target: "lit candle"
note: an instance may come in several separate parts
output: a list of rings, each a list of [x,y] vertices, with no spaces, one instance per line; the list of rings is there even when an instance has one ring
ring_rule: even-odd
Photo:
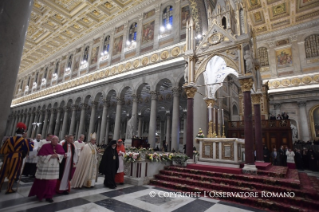
[[[213,122],[215,125],[216,120],[215,115],[216,112],[214,107],[213,114]]]
[[[222,112],[221,116],[222,120],[221,119],[221,124],[224,125],[224,112],[222,108]]]
[[[208,107],[209,115],[209,122],[211,122],[212,116],[211,112],[212,114],[212,109],[211,102]]]

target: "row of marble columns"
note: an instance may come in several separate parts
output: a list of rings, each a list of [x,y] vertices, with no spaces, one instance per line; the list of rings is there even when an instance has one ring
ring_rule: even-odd
[[[54,109],[54,108],[36,111],[31,113],[21,114],[14,117],[11,127],[9,131],[13,136],[15,130],[15,126],[19,120],[23,122],[28,126],[28,137],[35,137],[36,134],[41,134],[44,136],[48,133],[63,136],[67,134],[75,134],[76,122],[76,111],[80,108],[74,104],[72,107],[64,106],[66,107]],[[166,139],[169,145],[169,149],[179,150],[179,125],[180,121],[179,106],[179,95],[180,89],[176,87],[172,89],[174,98],[173,99],[173,107],[172,114],[168,113],[166,115]],[[157,106],[158,93],[155,90],[150,92],[151,99],[150,114],[150,118],[148,126],[148,141],[151,147],[155,147],[156,138]],[[102,119],[99,128],[99,140],[104,140],[109,137],[110,122],[108,116],[108,111],[110,105],[108,101],[104,100],[103,105]],[[142,117],[137,114],[138,106],[137,95],[133,94],[132,97],[132,102],[133,132],[137,132],[137,137],[142,137]],[[123,99],[117,97],[117,102],[116,109],[113,139],[117,141],[120,137]],[[91,112],[88,130],[88,139],[94,131],[95,127],[98,102],[91,102]],[[88,106],[87,104],[81,104],[80,109],[81,110],[77,136],[84,133],[85,121],[85,117]],[[71,121],[69,125],[67,120],[70,113],[71,113]],[[54,124],[54,120],[55,114],[56,112],[55,127]],[[39,123],[39,126],[34,125],[33,123]],[[62,115],[63,117],[62,122],[60,121]],[[184,126],[186,126],[186,121],[184,121]],[[168,141],[171,137],[171,142]],[[62,128],[60,125],[62,123]]]

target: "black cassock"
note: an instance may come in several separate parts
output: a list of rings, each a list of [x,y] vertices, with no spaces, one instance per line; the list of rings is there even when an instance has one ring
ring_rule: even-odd
[[[112,148],[112,144],[110,145],[108,145],[102,157],[102,159],[99,168],[99,172],[104,175],[105,175],[104,185],[105,187],[114,188],[116,187],[115,178],[115,176],[119,167],[119,160],[116,148],[114,149]],[[115,160],[114,158],[115,156]]]

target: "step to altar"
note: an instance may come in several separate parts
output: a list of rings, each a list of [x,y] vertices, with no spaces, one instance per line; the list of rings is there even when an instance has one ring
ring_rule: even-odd
[[[271,163],[263,162],[255,162],[255,165],[258,170],[267,170],[273,165]]]
[[[183,167],[169,166],[153,177],[156,179],[151,180],[149,184],[172,189],[182,192],[199,192],[203,193],[216,192],[257,192],[260,194],[263,192],[273,192],[277,193],[284,192],[294,192],[295,197],[276,198],[262,197],[261,196],[250,198],[244,197],[218,198],[212,198],[227,201],[241,203],[245,205],[254,206],[260,209],[272,211],[316,211],[319,207],[319,195],[318,191],[310,188],[313,179],[309,178],[303,177],[304,182],[308,181],[308,185],[303,188],[300,184],[298,170],[291,170],[287,171],[287,178],[282,179],[280,178],[256,175],[236,174],[209,171],[199,164],[197,167],[202,167],[202,170],[196,169],[193,164],[193,168]]]
[[[211,164],[213,163],[207,163],[199,162],[195,164],[187,164],[187,166],[186,167],[190,169],[194,169],[206,171],[220,172],[223,173],[237,174],[241,174],[242,173],[242,169],[238,167],[239,168],[231,167],[227,167],[215,166]]]
[[[197,161],[196,165],[197,164],[206,165],[210,166],[221,167],[238,168],[241,168],[240,165],[241,167],[241,164],[237,162],[238,163],[232,162],[226,162],[222,161],[220,162],[216,161],[218,162],[213,162]],[[192,164],[194,163],[189,163]]]

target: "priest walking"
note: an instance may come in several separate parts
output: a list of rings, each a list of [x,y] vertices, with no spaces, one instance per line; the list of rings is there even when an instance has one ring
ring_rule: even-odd
[[[74,188],[81,188],[82,186],[87,187],[92,187],[95,185],[95,181],[97,174],[98,152],[99,152],[96,145],[96,133],[91,134],[91,139],[89,143],[84,145],[84,146],[81,152],[81,155],[77,164],[77,169],[76,169],[72,180],[71,181],[71,187]]]
[[[119,167],[115,176],[115,182],[121,184],[119,185],[123,185],[124,183],[124,160],[125,148],[121,139],[120,138],[117,142],[117,147],[116,147],[118,155],[119,161]]]
[[[49,203],[53,202],[52,198],[55,193],[56,184],[59,177],[59,165],[63,160],[65,153],[61,145],[58,144],[59,140],[58,136],[54,136],[50,144],[44,144],[38,153],[38,159],[36,175],[35,176],[36,178],[34,182],[30,191],[29,196],[36,196],[41,201],[44,197]]]
[[[64,148],[65,153],[63,161],[60,163],[59,178],[57,184],[57,188],[56,186],[57,193],[69,194],[70,190],[70,181],[72,176],[71,175],[72,169],[75,164],[77,159],[77,155],[75,153],[75,148],[73,143],[74,137],[73,135],[68,135],[66,142],[65,141],[62,145],[63,150]]]
[[[114,140],[112,140],[108,145],[103,155],[101,163],[99,167],[99,172],[104,175],[105,175],[104,186],[112,189],[116,188],[115,177],[116,174],[119,167],[119,161],[117,152],[116,147],[116,141]]]

